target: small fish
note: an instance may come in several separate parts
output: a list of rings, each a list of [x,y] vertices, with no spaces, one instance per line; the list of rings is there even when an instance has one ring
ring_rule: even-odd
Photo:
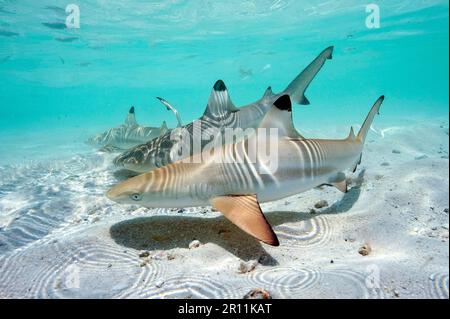
[[[266,64],[262,69],[262,71],[265,71],[271,68],[271,64]]]
[[[66,29],[66,24],[62,22],[44,22],[41,24],[47,27],[52,29],[61,30]]]
[[[15,14],[15,12],[9,11],[2,8],[0,8],[0,13],[9,14]]]
[[[9,55],[5,57],[1,60],[1,63],[5,63],[5,62],[9,61],[12,56],[10,55]]]
[[[65,15],[66,15],[66,13],[65,9],[57,6],[49,5],[51,6],[48,6],[44,7],[44,9],[52,11],[62,16]]]
[[[62,42],[73,42],[79,39],[78,37],[59,37],[54,39],[57,41]]]
[[[16,32],[5,30],[1,30],[0,28],[0,36],[10,37],[19,36],[20,34]]]
[[[248,70],[241,68],[240,67],[239,71],[241,79],[244,80],[252,76],[253,76],[253,72],[252,69],[246,69]]]
[[[77,64],[78,66],[82,67],[86,67],[91,65],[93,63],[87,62],[84,62]]]

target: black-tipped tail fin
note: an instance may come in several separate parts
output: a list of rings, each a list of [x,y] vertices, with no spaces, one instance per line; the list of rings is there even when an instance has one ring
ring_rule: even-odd
[[[308,87],[312,81],[318,73],[327,60],[333,59],[332,58],[334,47],[330,46],[324,50],[302,71],[288,86],[284,91],[284,93],[289,94],[293,102],[303,105],[307,105],[311,103],[309,101],[305,96],[305,92]]]
[[[358,140],[362,143],[364,143],[368,132],[375,116],[377,114],[379,114],[379,110],[382,103],[383,103],[385,96],[384,98],[384,95],[378,98],[378,99],[372,107],[363,124],[356,138]]]
[[[157,97],[158,100],[166,107],[168,111],[172,111],[176,117],[177,121],[177,127],[179,127],[183,126],[183,125],[180,114],[179,113],[176,108],[167,101],[164,99],[160,97]]]

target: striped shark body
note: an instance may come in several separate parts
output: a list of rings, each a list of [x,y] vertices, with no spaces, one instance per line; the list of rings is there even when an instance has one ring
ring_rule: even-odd
[[[240,228],[256,238],[270,245],[278,245],[278,239],[262,213],[259,203],[276,200],[305,191],[317,186],[325,184],[333,185],[343,192],[347,192],[347,183],[344,171],[349,169],[354,172],[360,162],[365,139],[374,117],[385,97],[380,97],[373,105],[357,136],[351,129],[348,137],[342,140],[306,139],[296,131],[292,124],[291,103],[289,96],[285,95],[277,100],[262,121],[257,132],[253,136],[233,144],[222,145],[221,151],[213,154],[196,154],[188,160],[180,161],[132,178],[113,187],[107,194],[110,199],[120,203],[136,204],[148,207],[158,207],[167,208],[211,205]],[[275,157],[278,164],[276,169],[272,171],[267,169],[268,165],[266,148],[258,144],[262,134],[267,135],[267,129],[276,129],[278,134],[274,136],[269,133],[269,140],[265,139],[265,143],[271,143],[270,139],[276,139],[278,147]],[[197,156],[202,156],[203,161],[198,161]]]
[[[139,125],[136,120],[134,107],[131,107],[123,124],[117,127],[108,130],[87,140],[88,144],[94,145],[100,147],[100,150],[110,152],[123,151],[162,135],[169,131],[165,120],[160,127],[148,127]]]
[[[310,103],[305,96],[305,91],[327,60],[332,58],[333,47],[329,47],[321,52],[289,85],[284,91],[278,94],[274,94],[269,86],[262,98],[256,102],[239,108],[234,106],[224,82],[220,80],[216,82],[210,95],[206,109],[202,117],[178,129],[165,134],[144,144],[135,147],[119,155],[114,161],[115,165],[133,171],[141,173],[149,171],[156,168],[161,167],[190,156],[202,151],[224,128],[237,128],[244,129],[257,127],[266,113],[277,99],[287,93],[295,103],[305,105]],[[184,138],[176,138],[181,134]],[[198,142],[198,148],[194,145]]]

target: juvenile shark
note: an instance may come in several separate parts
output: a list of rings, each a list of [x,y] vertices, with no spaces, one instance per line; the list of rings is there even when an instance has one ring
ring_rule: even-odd
[[[383,101],[385,96],[379,98],[369,112],[359,132],[356,137],[352,127],[347,138],[339,140],[319,139],[306,139],[299,134],[293,126],[291,101],[288,95],[283,95],[277,99],[260,124],[259,129],[250,137],[237,143],[223,145],[220,153],[195,155],[187,161],[183,160],[132,178],[115,186],[107,192],[107,197],[119,203],[136,204],[148,207],[176,208],[211,205],[245,232],[270,245],[279,246],[277,237],[262,213],[259,203],[276,200],[305,191],[317,186],[325,184],[333,185],[343,192],[347,192],[347,183],[344,171],[348,169],[354,172],[361,161],[363,146],[371,124]],[[278,150],[275,155],[278,165],[276,170],[268,172],[266,148],[259,145],[261,135],[274,128],[278,131],[278,135],[269,134],[269,139],[276,139]],[[194,156],[201,156],[202,161],[197,161]],[[252,159],[251,152],[256,152],[256,158]]]
[[[256,102],[239,108],[235,107],[231,100],[224,82],[220,80],[215,83],[209,98],[206,109],[202,117],[176,130],[168,132],[155,139],[126,151],[117,157],[114,161],[115,165],[133,171],[141,173],[166,165],[199,152],[224,128],[253,128],[258,126],[261,120],[272,105],[281,95],[288,94],[294,102],[304,105],[310,104],[304,93],[314,78],[325,63],[327,59],[332,59],[333,47],[328,47],[319,54],[288,86],[285,90],[278,94],[273,93],[271,87],[267,89],[262,98]],[[189,138],[177,139],[173,137],[178,134],[189,135]],[[198,152],[194,147],[194,139],[201,143]]]
[[[123,124],[117,127],[108,130],[89,139],[88,142],[89,144],[101,147],[101,150],[106,151],[122,151],[130,148],[155,138],[166,133],[169,130],[165,121],[164,120],[160,127],[148,127],[139,125],[136,120],[135,115],[135,108],[131,107]]]

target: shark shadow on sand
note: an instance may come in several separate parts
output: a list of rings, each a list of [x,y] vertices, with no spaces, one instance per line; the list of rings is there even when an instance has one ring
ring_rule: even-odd
[[[331,214],[344,213],[350,210],[358,200],[361,194],[361,187],[364,181],[365,169],[362,169],[356,177],[352,178],[352,182],[353,186],[345,193],[341,200],[337,201],[327,208],[321,211],[318,215],[325,214],[323,215]]]
[[[208,218],[184,216],[154,216],[136,218],[111,225],[110,234],[113,240],[119,245],[139,250],[147,250],[154,251],[161,250],[165,251],[177,248],[187,248],[193,240],[198,240],[203,243],[214,243],[244,261],[257,260],[264,265],[278,265],[277,261],[267,252],[261,242],[241,230],[222,216],[214,218]],[[355,185],[338,201],[325,210],[313,215],[306,212],[284,211],[277,211],[267,212],[266,217],[270,224],[276,227],[284,224],[307,221],[319,215],[344,213],[350,210],[357,201],[361,192],[361,186],[363,179],[364,169],[355,181]]]

